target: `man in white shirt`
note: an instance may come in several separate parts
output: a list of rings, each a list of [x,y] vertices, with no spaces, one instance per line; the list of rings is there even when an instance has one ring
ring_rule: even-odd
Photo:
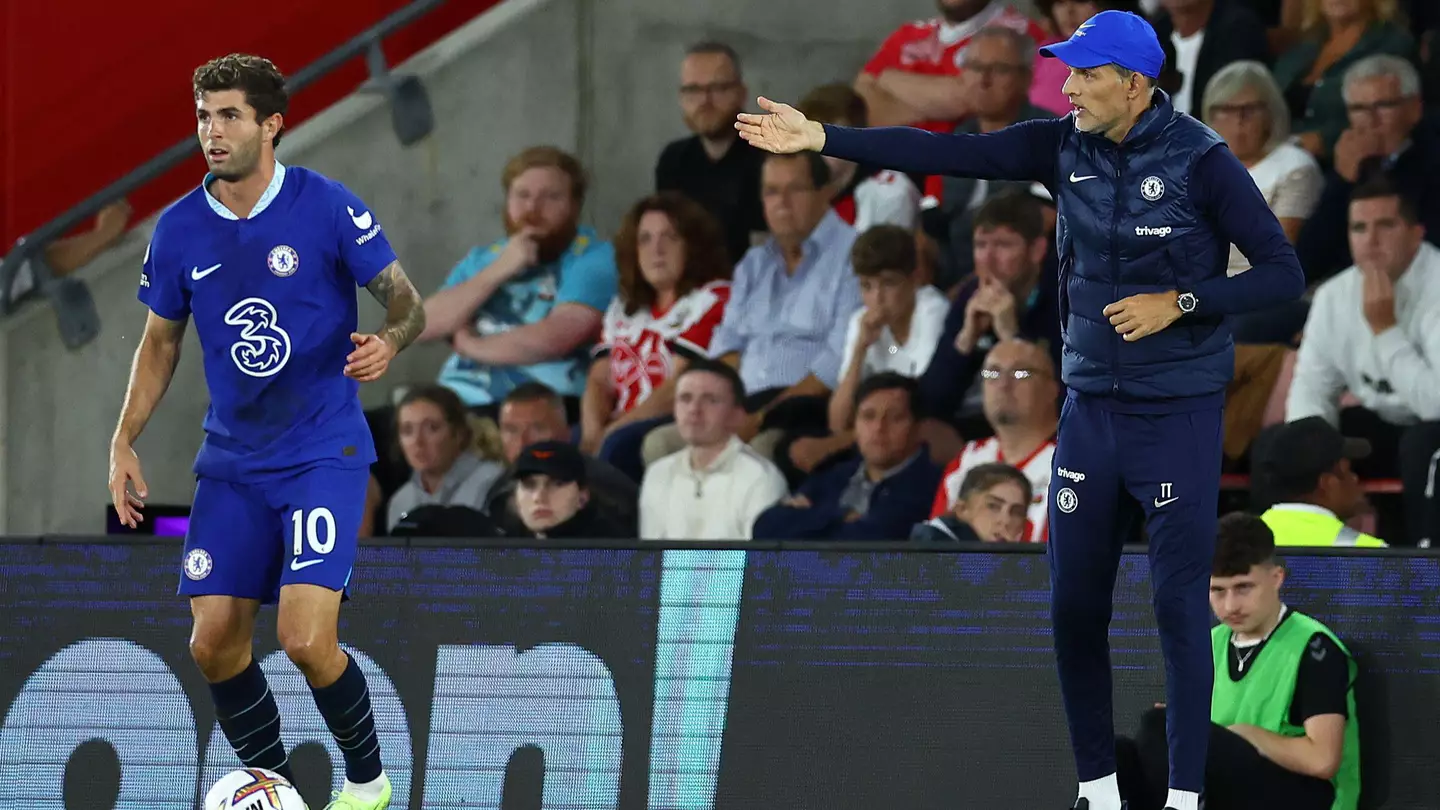
[[[850,256],[852,269],[859,282],[862,304],[849,316],[842,344],[836,351],[842,358],[839,381],[828,403],[829,436],[799,437],[788,445],[786,457],[800,475],[812,472],[826,459],[852,447],[856,391],[863,380],[881,372],[892,371],[917,380],[925,372],[941,338],[951,302],[936,287],[921,283],[916,244],[912,233],[896,225],[876,226],[857,237]]]
[[[746,417],[744,388],[738,373],[726,363],[697,358],[679,375],[674,406],[675,421],[686,448],[657,460],[647,467],[640,492],[640,538],[651,540],[750,540],[757,515],[787,495],[786,480],[775,465],[754,451],[735,434]]]
[[[1413,202],[1399,193],[1393,181],[1381,175],[1357,187],[1350,201],[1349,242],[1356,264],[1318,287],[1309,315],[1285,409],[1287,422],[1320,415],[1347,435],[1370,439],[1372,456],[1357,466],[1362,477],[1399,476],[1404,483],[1406,542],[1426,546],[1440,534],[1440,507],[1435,484],[1440,457],[1440,250],[1427,243]],[[1340,399],[1348,390],[1361,405],[1340,410]],[[1403,533],[1385,530],[1382,510],[1380,534],[1395,543]]]

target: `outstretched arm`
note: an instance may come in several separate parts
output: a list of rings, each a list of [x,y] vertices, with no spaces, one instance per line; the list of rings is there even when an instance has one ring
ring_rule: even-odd
[[[757,147],[774,153],[790,153],[809,150],[870,165],[905,172],[1048,183],[1054,179],[1057,158],[1062,138],[1073,124],[1069,117],[1026,121],[986,134],[942,134],[906,127],[855,128],[825,125],[810,120],[791,106],[760,97],[757,104],[768,112],[761,114],[740,113],[735,126],[743,139]]]

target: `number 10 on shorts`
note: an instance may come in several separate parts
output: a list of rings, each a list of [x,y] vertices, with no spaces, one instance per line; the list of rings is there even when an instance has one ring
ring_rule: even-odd
[[[304,563],[298,563],[306,545],[317,554],[322,555],[328,554],[335,546],[337,535],[336,521],[332,512],[327,507],[318,507],[310,510],[296,509],[292,514],[293,558],[291,568],[295,570],[321,562],[323,560],[311,560]]]

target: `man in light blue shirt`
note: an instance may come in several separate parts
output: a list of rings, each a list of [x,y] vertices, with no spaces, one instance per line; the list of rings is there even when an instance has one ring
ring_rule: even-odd
[[[748,442],[764,428],[778,427],[790,432],[827,432],[826,400],[838,383],[848,317],[861,306],[859,287],[850,267],[850,251],[857,233],[831,210],[824,189],[829,178],[826,163],[815,153],[768,156],[762,170],[762,199],[771,239],[749,250],[735,269],[730,303],[710,345],[711,355],[737,368],[745,385],[750,419],[738,434]],[[775,413],[783,405],[788,417]],[[812,420],[815,431],[804,430]]]
[[[612,247],[591,228],[577,225],[587,182],[577,159],[553,146],[527,148],[508,163],[501,179],[506,191],[506,238],[489,246],[474,248],[451,272],[442,289],[425,301],[427,327],[421,339],[449,339],[455,351],[441,371],[439,382],[455,391],[470,408],[494,408],[516,385],[538,381],[565,397],[579,397],[584,391],[589,347],[601,330],[603,313],[617,292],[617,276]]]

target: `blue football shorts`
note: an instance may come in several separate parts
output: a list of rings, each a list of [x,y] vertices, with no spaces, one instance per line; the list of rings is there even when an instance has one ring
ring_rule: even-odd
[[[354,567],[369,478],[369,468],[310,467],[244,484],[199,477],[184,548],[178,592],[185,596],[222,595],[256,599],[268,604],[277,602],[282,585],[313,584],[344,593]]]

